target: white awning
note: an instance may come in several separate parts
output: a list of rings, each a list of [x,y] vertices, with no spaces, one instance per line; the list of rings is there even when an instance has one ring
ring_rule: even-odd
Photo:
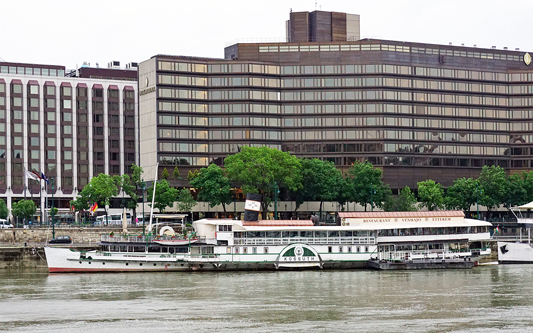
[[[531,202],[518,207],[520,209],[533,209],[533,201]]]

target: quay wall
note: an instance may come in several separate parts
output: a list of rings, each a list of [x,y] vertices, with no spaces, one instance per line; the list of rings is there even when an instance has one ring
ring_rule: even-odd
[[[33,228],[29,229],[17,228],[13,229],[0,229],[0,246],[3,245],[42,246],[46,244],[48,240],[52,239],[52,228]],[[73,239],[73,245],[79,244],[90,245],[96,245],[100,240],[100,234],[108,234],[112,232],[116,234],[122,233],[122,229],[114,228],[93,228],[72,227],[68,228],[55,228],[55,236],[68,235]],[[142,228],[128,228],[128,232],[133,234],[142,232]]]

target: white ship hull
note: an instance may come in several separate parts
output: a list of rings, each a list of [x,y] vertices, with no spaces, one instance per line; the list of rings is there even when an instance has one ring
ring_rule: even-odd
[[[219,270],[258,270],[332,268],[364,268],[372,253],[327,253],[327,246],[320,246],[312,247],[303,243],[271,247],[271,252],[262,254],[254,253],[225,253],[227,246],[214,247],[216,254],[204,255],[152,253],[131,253],[92,251],[82,252],[64,248],[45,247],[45,253],[50,273],[108,272],[180,271]],[[306,254],[285,256],[286,251],[295,248],[305,248],[310,250]],[[326,253],[319,251],[324,249]]]
[[[533,249],[531,245],[527,243],[498,242],[497,241],[498,253],[498,262],[501,264],[533,264]]]
[[[113,253],[97,251],[90,251],[84,252],[74,251],[67,248],[62,248],[44,247],[45,251],[48,268],[50,273],[100,272],[131,272],[158,271],[172,271],[189,270],[188,264],[183,261],[184,254],[172,254],[150,253]]]

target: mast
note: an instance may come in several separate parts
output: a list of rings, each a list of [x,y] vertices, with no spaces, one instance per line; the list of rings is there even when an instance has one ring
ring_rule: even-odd
[[[152,224],[153,212],[155,195],[157,180],[158,165],[159,163],[156,164],[154,179],[153,193],[152,198],[152,202],[151,207],[149,224],[147,228],[147,230],[151,231],[152,229]]]

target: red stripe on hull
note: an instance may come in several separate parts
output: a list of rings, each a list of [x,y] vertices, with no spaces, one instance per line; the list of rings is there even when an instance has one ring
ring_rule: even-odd
[[[168,271],[189,270],[187,269],[171,269],[173,268],[167,269],[163,268],[153,269],[120,269],[116,268],[104,269],[82,268],[61,268],[49,267],[49,272],[52,273],[90,273],[95,272],[93,273],[110,272],[163,272]]]

